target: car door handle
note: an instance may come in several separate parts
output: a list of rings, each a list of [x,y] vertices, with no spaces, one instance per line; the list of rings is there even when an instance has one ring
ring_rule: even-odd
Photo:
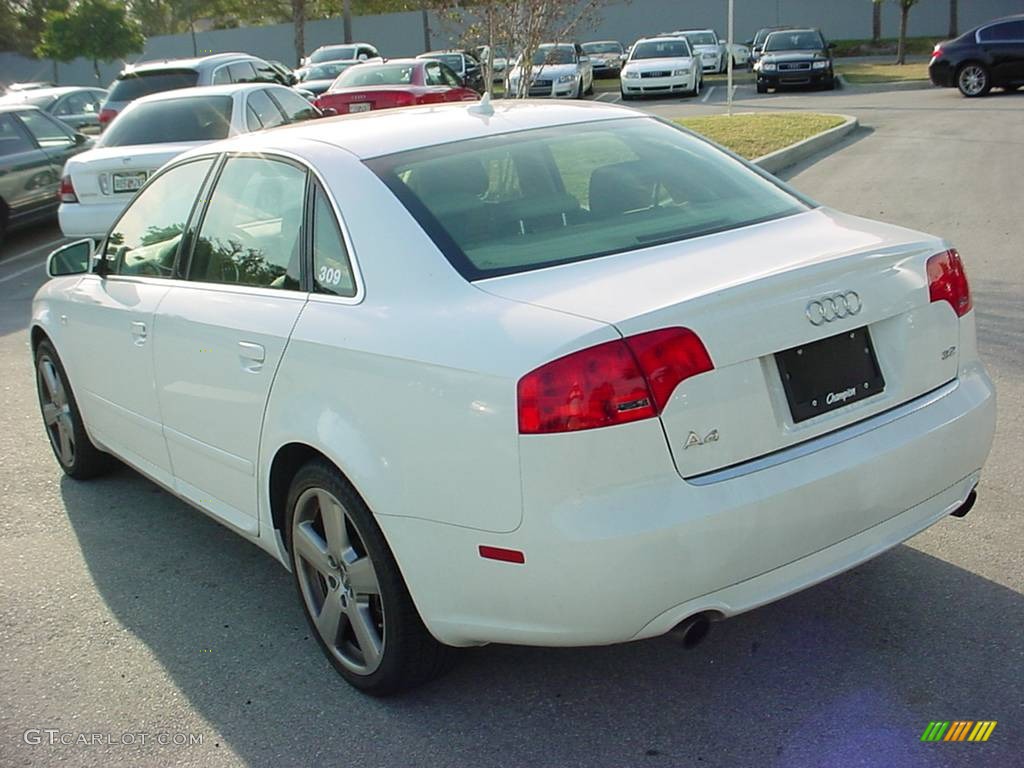
[[[131,324],[131,334],[134,341],[135,345],[140,346],[146,343],[148,337],[147,332],[147,327],[145,323],[140,321],[133,321]]]
[[[257,373],[261,371],[266,357],[265,349],[262,345],[250,342],[238,341],[239,356],[243,370],[248,372]]]

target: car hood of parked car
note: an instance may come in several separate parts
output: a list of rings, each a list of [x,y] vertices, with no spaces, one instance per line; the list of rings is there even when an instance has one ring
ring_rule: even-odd
[[[797,61],[805,61],[809,59],[819,59],[823,60],[828,59],[828,55],[823,51],[819,49],[808,49],[804,50],[783,51],[771,52],[762,52],[761,58],[761,62],[781,63]]]
[[[693,57],[667,57],[663,58],[645,59],[630,61],[626,63],[626,68],[631,71],[649,72],[650,71],[661,71],[665,70],[692,66],[693,62]]]
[[[578,64],[555,64],[535,65],[532,67],[531,74],[532,79],[556,79],[563,75],[575,75],[578,71]],[[511,72],[510,77],[514,79],[521,76],[522,72],[521,66],[517,65]]]

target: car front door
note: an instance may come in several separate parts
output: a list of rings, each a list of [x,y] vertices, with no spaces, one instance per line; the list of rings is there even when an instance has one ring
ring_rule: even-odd
[[[87,275],[70,291],[67,313],[60,321],[68,327],[68,337],[78,341],[62,354],[70,362],[69,373],[76,386],[80,408],[92,436],[134,466],[170,487],[173,478],[162,429],[154,378],[154,312],[167,293],[173,278],[181,237],[214,160],[208,157],[176,166],[154,177],[130,204],[112,228],[102,248],[98,269]]]
[[[51,200],[55,201],[59,183],[64,166],[69,158],[82,151],[83,147],[76,138],[74,131],[62,123],[39,110],[25,110],[18,113],[18,117],[33,137],[38,145],[46,154],[49,161],[49,182],[47,190],[51,196]]]
[[[256,467],[262,418],[270,389],[293,327],[308,298],[301,267],[304,244],[304,202],[308,178],[305,169],[288,160],[267,156],[234,155],[226,158],[198,224],[187,266],[187,280],[175,284],[161,303],[155,321],[155,378],[167,443],[174,470],[174,488],[181,495],[196,502],[234,528],[251,534],[258,532]]]
[[[6,220],[0,220],[0,227],[23,216],[56,203],[52,181],[52,171],[48,154],[37,145],[25,127],[10,113],[0,113],[0,207],[6,207]]]

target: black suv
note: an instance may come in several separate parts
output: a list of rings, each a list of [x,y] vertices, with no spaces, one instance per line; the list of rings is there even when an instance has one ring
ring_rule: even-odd
[[[808,28],[773,31],[766,38],[760,57],[755,66],[757,93],[765,93],[770,89],[794,86],[818,86],[830,90],[836,86],[831,51],[834,45],[826,42],[820,30]]]
[[[1024,86],[1024,15],[1017,15],[989,22],[968,32],[953,40],[942,42],[935,46],[929,68],[930,79],[936,85],[944,87],[957,87],[965,97],[976,97],[985,95],[995,86],[1011,91]]]

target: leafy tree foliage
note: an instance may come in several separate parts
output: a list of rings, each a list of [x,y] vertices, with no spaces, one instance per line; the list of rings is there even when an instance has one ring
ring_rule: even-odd
[[[46,22],[40,41],[35,50],[38,56],[67,62],[82,56],[92,60],[97,81],[100,77],[98,62],[115,60],[142,50],[145,40],[137,21],[128,16],[125,7],[114,0],[80,0],[68,11],[52,11],[46,15]]]

